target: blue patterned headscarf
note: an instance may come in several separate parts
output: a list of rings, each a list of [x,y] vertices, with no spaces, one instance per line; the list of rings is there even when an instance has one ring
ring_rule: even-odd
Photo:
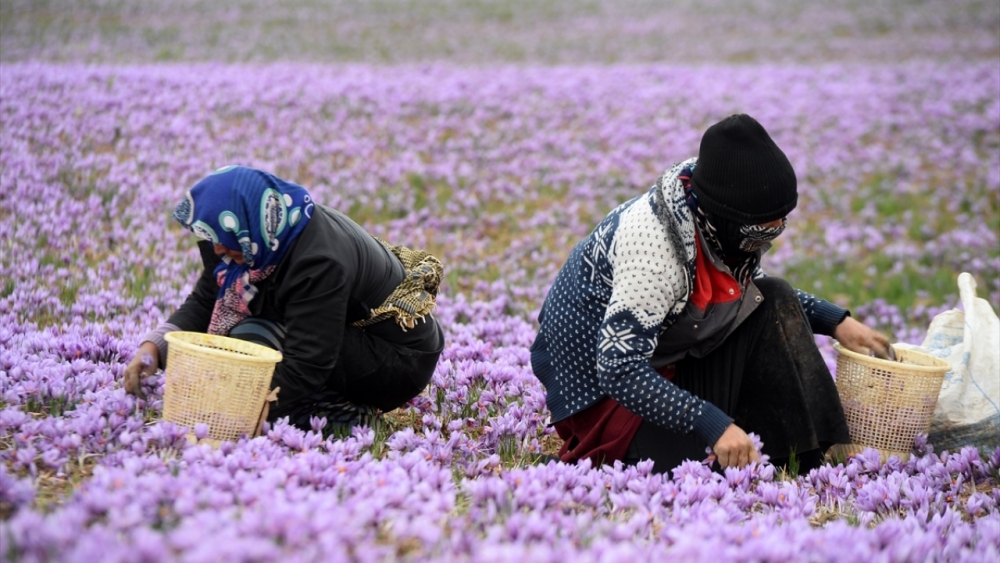
[[[215,271],[220,287],[215,317],[220,316],[220,307],[246,309],[246,304],[257,294],[253,283],[267,277],[281,261],[292,242],[299,236],[310,220],[314,205],[312,198],[304,188],[263,171],[243,166],[228,166],[215,171],[192,187],[172,214],[174,218],[201,239],[243,252],[244,264],[237,264],[225,256]]]

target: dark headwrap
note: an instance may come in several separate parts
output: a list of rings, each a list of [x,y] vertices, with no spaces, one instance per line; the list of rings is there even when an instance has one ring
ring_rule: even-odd
[[[738,281],[745,284],[760,263],[760,249],[784,230],[787,216],[797,205],[797,179],[791,163],[760,123],[748,115],[738,114],[728,117],[708,128],[702,138],[696,165],[682,173],[688,193],[688,198],[701,232],[720,253]],[[762,226],[778,219],[782,221],[779,227]]]
[[[698,199],[700,207],[713,217],[739,225],[759,225],[786,217],[797,205],[797,181],[793,167],[784,153],[775,143],[760,123],[748,115],[737,113],[708,128],[702,138],[697,164],[690,180],[691,187]]]
[[[725,219],[707,212],[700,204],[698,197],[691,186],[692,167],[687,167],[680,173],[679,178],[684,186],[688,204],[699,230],[708,243],[730,268],[735,279],[742,284],[746,284],[755,272],[761,261],[761,249],[780,235],[786,227],[787,219],[783,218],[780,227],[765,227],[761,225],[748,225]]]

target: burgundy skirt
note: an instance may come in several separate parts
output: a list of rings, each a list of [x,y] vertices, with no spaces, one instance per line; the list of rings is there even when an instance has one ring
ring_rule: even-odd
[[[590,407],[555,424],[556,433],[564,442],[558,454],[563,462],[576,462],[583,459],[589,459],[597,466],[624,459],[643,419],[622,406],[612,398],[606,397]],[[660,369],[660,374],[668,379],[672,379],[674,374],[674,366],[670,365]]]

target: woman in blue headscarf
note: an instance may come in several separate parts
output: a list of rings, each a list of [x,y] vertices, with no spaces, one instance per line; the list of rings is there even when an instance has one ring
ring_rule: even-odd
[[[126,391],[141,396],[140,378],[165,365],[167,344],[162,336],[173,330],[198,331],[248,340],[278,349],[283,355],[272,380],[272,387],[279,387],[278,400],[270,409],[270,421],[287,415],[293,425],[308,429],[310,416],[326,417],[331,427],[348,428],[357,424],[367,424],[379,413],[400,407],[426,388],[444,345],[443,334],[431,312],[443,268],[434,256],[379,241],[342,213],[314,202],[306,189],[257,169],[231,165],[214,172],[191,188],[172,216],[200,239],[199,245],[205,270],[187,299],[168,320],[149,333],[124,373]]]

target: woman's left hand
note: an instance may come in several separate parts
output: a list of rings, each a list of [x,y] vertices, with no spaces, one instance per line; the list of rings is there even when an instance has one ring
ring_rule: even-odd
[[[147,341],[142,343],[132,359],[123,372],[124,386],[126,392],[141,399],[145,399],[146,397],[141,388],[141,379],[153,373],[157,370],[159,361],[159,350],[153,342]]]
[[[890,343],[888,338],[883,334],[870,328],[848,315],[836,328],[833,336],[841,345],[850,350],[867,356],[871,351],[876,357],[886,359],[890,358]]]

